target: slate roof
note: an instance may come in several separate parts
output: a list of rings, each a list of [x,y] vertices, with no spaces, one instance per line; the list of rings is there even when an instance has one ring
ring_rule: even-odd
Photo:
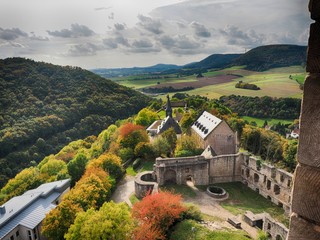
[[[206,111],[204,111],[200,117],[195,121],[191,127],[202,139],[205,139],[222,121],[222,120],[213,115]]]
[[[176,133],[177,134],[181,134],[182,132],[182,131],[179,125],[172,117],[168,116],[161,122],[161,123],[158,127],[158,132],[157,132],[158,134],[163,132],[169,129],[169,128],[173,128]]]
[[[41,223],[47,213],[52,209],[56,207],[54,202],[70,185],[70,179],[69,179],[59,181],[43,184],[36,189],[30,190],[26,192],[20,196],[14,197],[2,205],[0,208],[5,208],[5,213],[0,214],[0,240],[5,236],[11,231],[19,225],[32,229]]]

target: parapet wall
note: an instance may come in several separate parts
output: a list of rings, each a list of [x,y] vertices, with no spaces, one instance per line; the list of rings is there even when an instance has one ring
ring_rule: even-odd
[[[147,171],[138,174],[135,179],[135,193],[138,198],[141,199],[147,195],[145,194],[151,193],[158,192],[158,184],[155,180],[154,172],[152,171]]]
[[[274,166],[265,163],[261,163],[258,159],[245,155],[243,164],[241,168],[241,173],[243,181],[249,187],[270,200],[274,203],[284,208],[287,214],[289,214],[291,207],[290,200],[291,202],[291,191],[292,179],[293,175],[283,170],[275,168]]]
[[[237,154],[221,155],[208,159],[209,163],[209,184],[220,183],[231,182],[242,181],[241,172],[241,166],[243,163],[243,159],[244,157],[242,153]]]

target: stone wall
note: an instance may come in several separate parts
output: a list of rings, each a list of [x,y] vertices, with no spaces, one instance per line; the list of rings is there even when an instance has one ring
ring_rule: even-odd
[[[196,156],[192,157],[170,158],[156,158],[155,170],[157,178],[157,181],[160,186],[168,182],[179,184],[179,185],[184,184],[189,180],[193,181],[195,185],[209,185],[208,165],[208,161],[202,156]]]
[[[296,169],[292,197],[292,212],[288,240],[316,240],[320,239],[320,202],[319,198],[320,188],[320,154],[319,150],[320,142],[320,56],[320,0],[309,0],[309,10],[312,18],[315,22],[310,25],[310,31],[307,56],[307,64],[306,69],[308,74],[304,84],[304,90],[301,113],[300,120],[300,134],[298,150],[298,165]]]
[[[150,193],[158,192],[158,184],[154,175],[154,172],[152,171],[147,171],[145,172],[139,173],[136,177],[134,183],[135,181],[135,193],[138,198],[141,199],[147,194]]]
[[[287,237],[288,233],[288,229],[282,224],[274,220],[269,214],[265,213],[265,215],[263,223],[263,231],[266,232],[270,240],[285,240]]]
[[[285,212],[288,214],[290,213],[291,189],[292,179],[293,175],[283,170],[275,168],[274,166],[265,163],[261,163],[258,159],[244,155],[244,163],[241,167],[241,173],[243,181],[246,185],[274,203],[284,208]]]
[[[222,155],[208,159],[209,165],[209,184],[219,183],[232,182],[240,181],[242,180],[241,173],[241,166],[243,163],[243,159],[244,157],[242,153],[238,154]]]

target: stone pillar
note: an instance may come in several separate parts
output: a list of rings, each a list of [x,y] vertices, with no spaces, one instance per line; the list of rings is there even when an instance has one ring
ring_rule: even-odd
[[[289,234],[287,240],[320,240],[320,0],[310,0],[309,5],[309,9],[312,19],[316,21],[310,25],[310,33],[308,45],[307,61],[307,65],[306,69],[308,74],[304,86],[304,94],[302,103],[302,107],[300,119],[300,134],[298,152],[298,165],[295,172],[294,182],[292,196],[292,204]]]

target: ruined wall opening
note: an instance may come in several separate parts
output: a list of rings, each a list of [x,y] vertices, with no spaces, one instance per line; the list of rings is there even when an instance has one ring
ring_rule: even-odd
[[[164,183],[167,184],[175,184],[177,183],[176,179],[176,175],[177,175],[175,170],[169,169],[170,170],[166,170],[164,174]]]
[[[250,175],[250,171],[247,167],[246,172],[246,177],[248,178]]]
[[[259,182],[259,175],[256,173],[254,173],[254,182]]]
[[[267,189],[270,190],[271,188],[271,181],[269,179],[267,182]]]
[[[276,183],[274,186],[274,191],[275,195],[279,195],[280,193],[280,188]]]
[[[276,238],[276,240],[283,240],[283,238],[279,235],[277,235]]]

